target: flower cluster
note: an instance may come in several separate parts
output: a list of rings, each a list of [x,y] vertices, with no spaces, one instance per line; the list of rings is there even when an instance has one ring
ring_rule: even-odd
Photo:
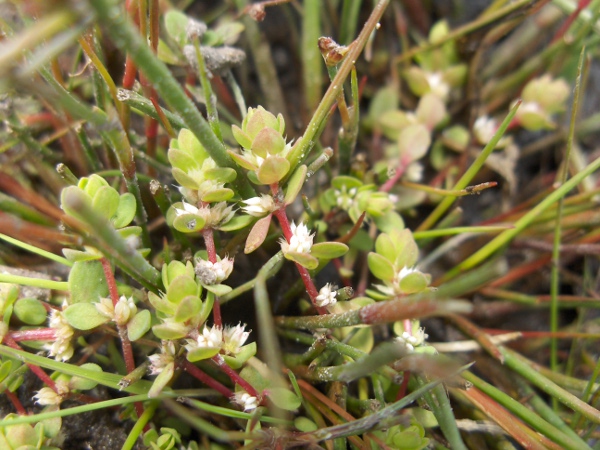
[[[225,258],[214,263],[202,259],[198,259],[195,268],[195,272],[198,279],[203,285],[211,285],[220,284],[228,278],[232,272],[234,263],[234,260],[229,258]]]
[[[330,306],[334,305],[337,301],[336,296],[337,298],[337,288],[333,286],[329,283],[321,288],[317,297],[316,298],[316,302],[317,306],[322,307]]]
[[[413,333],[406,331],[402,332],[402,334],[396,338],[397,341],[404,344],[409,352],[414,352],[416,347],[423,345],[428,337],[429,336],[425,333],[425,329],[420,327]]]
[[[52,310],[50,314],[49,327],[55,330],[55,339],[51,344],[47,344],[43,347],[48,351],[50,356],[54,357],[58,360],[65,361],[69,360],[73,355],[74,349],[71,343],[74,331],[65,318],[61,310]]]
[[[313,243],[314,233],[310,233],[306,225],[302,223],[296,224],[292,221],[291,227],[292,235],[289,242],[283,238],[280,241],[282,251],[284,255],[291,252],[296,253],[310,253]]]

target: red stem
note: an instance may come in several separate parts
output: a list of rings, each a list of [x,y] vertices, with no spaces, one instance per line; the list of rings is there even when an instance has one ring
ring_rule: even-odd
[[[116,306],[119,300],[119,297],[116,282],[110,263],[106,258],[101,258],[101,262],[107,283],[109,291],[110,297],[113,303],[113,306]]]
[[[214,241],[214,236],[212,228],[208,227],[203,229],[202,232],[203,239],[204,239],[209,261],[214,264],[217,262],[217,258],[216,249]],[[215,300],[213,306],[213,320],[216,326],[222,326],[222,318],[221,314],[219,298],[215,296]]]
[[[27,415],[27,411],[25,409],[17,396],[12,392],[7,389],[3,392],[11,402],[17,411],[18,415]]]
[[[327,310],[325,308],[317,306],[316,301],[318,294],[318,292],[313,282],[308,269],[297,263],[295,263],[298,271],[305,286],[312,303],[320,315],[327,314]],[[292,235],[291,228],[284,207],[282,207],[274,211],[274,214],[278,220],[285,238],[288,243],[290,242]],[[273,189],[273,196],[276,197],[276,190]]]
[[[29,368],[41,381],[53,390],[58,393],[58,391],[55,382],[51,379],[49,375],[43,371],[40,367],[29,363],[25,363]],[[8,335],[4,337],[3,342],[10,347],[17,350],[22,350],[22,348]]]
[[[239,385],[250,395],[254,397],[259,398],[260,396],[254,387],[239,375],[236,371],[229,367],[221,355],[217,353],[212,359],[222,371],[226,373],[231,380],[235,383]]]
[[[32,329],[28,330],[12,331],[7,334],[16,342],[25,341],[52,341],[56,339],[55,329],[51,328],[45,328],[41,329]]]
[[[200,381],[223,395],[228,398],[232,398],[234,394],[231,390],[204,372],[196,366],[190,362],[186,360],[183,365],[184,370],[189,373]]]
[[[389,192],[391,189],[398,181],[402,176],[410,163],[410,158],[406,156],[400,158],[400,160],[395,170],[394,175],[385,182],[379,189],[380,192]]]

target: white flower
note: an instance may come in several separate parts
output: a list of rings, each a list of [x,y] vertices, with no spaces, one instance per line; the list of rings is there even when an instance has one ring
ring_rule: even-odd
[[[450,91],[450,87],[445,81],[441,73],[437,72],[432,73],[426,72],[425,75],[431,91],[434,95],[439,96],[442,100],[446,100]]]
[[[188,339],[187,342],[186,349],[190,351],[196,348],[221,348],[223,345],[223,332],[221,327],[213,324],[212,328],[204,327],[202,334],[199,334],[196,339]]]
[[[163,370],[169,363],[174,362],[176,350],[174,341],[162,341],[161,348],[161,352],[149,356],[148,358],[151,364],[150,369],[150,375],[156,375],[162,372]]]
[[[239,353],[241,348],[249,336],[250,332],[245,330],[245,325],[238,324],[237,326],[231,327],[227,327],[223,330],[223,334],[224,342],[223,348],[226,354],[235,354]]]
[[[175,208],[175,212],[177,216],[183,215],[186,214],[192,214],[199,215],[199,208],[191,204],[187,203],[184,200],[182,203],[183,208]]]
[[[275,209],[275,204],[272,196],[268,195],[261,195],[261,197],[254,197],[243,201],[247,206],[242,208],[245,213],[252,216],[257,217],[261,217],[265,216],[270,213]]]
[[[44,406],[49,405],[60,405],[64,398],[70,391],[68,384],[68,382],[59,380],[55,382],[56,387],[56,391],[49,387],[44,387],[39,390],[33,398],[36,399],[36,403]]]
[[[344,184],[338,191],[337,189],[334,191],[336,199],[336,203],[339,208],[346,210],[350,209],[354,202],[357,191],[356,187],[349,189]]]
[[[198,260],[195,267],[195,272],[200,282],[206,285],[210,285],[219,284],[228,278],[232,272],[233,268],[234,260],[229,258],[225,258],[214,263],[201,259]]]
[[[391,283],[386,281],[384,285],[377,284],[373,286],[381,292],[386,295],[393,296],[403,294],[403,292],[400,288],[400,281],[411,273],[420,272],[416,267],[408,268],[410,267],[404,267],[399,271],[397,272],[393,279]]]
[[[123,294],[120,298],[115,307],[115,316],[114,321],[119,325],[126,325],[137,313],[137,308],[134,301],[132,297],[126,298]]]
[[[315,300],[318,307],[322,307],[334,305],[336,303],[337,289],[329,283],[321,288],[318,295]]]
[[[402,335],[396,338],[397,341],[403,343],[410,352],[414,352],[415,347],[422,345],[428,337],[428,336],[425,332],[424,328],[420,327],[414,335],[406,331],[403,332]]]
[[[244,411],[250,411],[256,409],[258,406],[258,401],[257,397],[251,396],[247,392],[243,391],[239,391],[234,394],[233,401],[239,405],[243,407]]]
[[[74,350],[71,342],[74,332],[73,328],[68,323],[64,317],[62,312],[57,310],[53,310],[50,314],[49,327],[55,330],[55,340],[50,344],[45,344],[44,348],[49,351],[49,356],[53,356],[56,360],[67,361],[73,356]]]
[[[424,169],[422,164],[417,161],[410,163],[406,169],[404,176],[408,181],[415,182],[420,182],[422,179]]]
[[[290,252],[309,253],[313,243],[314,234],[310,234],[310,232],[305,224],[299,223],[297,226],[292,222],[291,226],[292,236],[289,243],[284,239],[280,241],[282,250],[284,254]]]

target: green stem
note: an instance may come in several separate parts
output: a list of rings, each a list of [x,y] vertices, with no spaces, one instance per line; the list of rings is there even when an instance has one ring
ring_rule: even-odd
[[[451,190],[461,190],[467,187],[470,181],[477,175],[487,159],[494,149],[504,134],[512,120],[521,102],[519,100],[512,108],[492,138],[484,148],[469,168]],[[421,225],[417,229],[417,231],[424,231],[430,229],[449,208],[455,201],[456,197],[445,197]]]
[[[68,291],[69,287],[69,283],[50,280],[39,278],[33,278],[2,273],[0,273],[0,283],[9,283],[21,285],[37,287],[47,289],[57,290],[64,291]]]
[[[201,84],[203,91],[208,121],[213,132],[218,139],[223,143],[223,139],[220,127],[217,109],[216,106],[216,98],[212,90],[207,71],[205,60],[201,50],[199,37],[198,39],[197,35],[193,42],[198,66],[198,71]]]
[[[67,259],[36,247],[0,233],[0,239],[5,241],[20,248],[27,250],[33,253],[51,260],[63,265],[71,267],[73,263]]]
[[[319,104],[310,121],[303,136],[297,142],[293,148],[288,158],[291,163],[290,172],[307,157],[317,138],[317,134],[324,120],[327,116],[332,106],[336,101],[338,95],[342,90],[344,82],[350,73],[355,63],[367,42],[370,36],[375,29],[383,13],[390,0],[380,0],[375,7],[371,15],[361,31],[358,37],[350,47],[343,61],[339,67],[338,72]]]
[[[156,410],[161,403],[157,401],[153,401],[146,409],[136,422],[121,449],[122,450],[131,450],[134,446],[147,423],[153,416]]]

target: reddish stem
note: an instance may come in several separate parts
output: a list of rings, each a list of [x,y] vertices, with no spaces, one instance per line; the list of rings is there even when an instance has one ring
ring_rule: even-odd
[[[41,329],[32,329],[28,330],[12,331],[7,334],[16,342],[25,341],[52,341],[56,339],[55,329],[49,328],[45,328]]]
[[[308,269],[297,263],[295,263],[298,271],[305,286],[311,301],[320,315],[327,314],[327,310],[325,308],[317,306],[316,301],[318,294],[318,292],[313,282]],[[285,239],[289,243],[293,234],[284,208],[282,207],[274,211],[274,214],[278,220],[282,229]],[[276,192],[274,189],[273,192],[274,197],[276,196]]]
[[[183,365],[184,370],[189,373],[203,383],[222,394],[224,396],[228,398],[233,398],[234,394],[231,390],[204,372],[196,366],[190,362],[186,360]]]
[[[391,189],[398,181],[402,176],[410,163],[410,157],[407,155],[403,157],[402,156],[395,170],[394,175],[385,182],[379,189],[380,192],[389,192]]]
[[[215,248],[213,229],[209,227],[202,230],[202,234],[205,244],[208,256],[208,260],[212,263],[215,264],[217,261],[216,246]],[[213,320],[216,326],[222,326],[222,319],[220,307],[220,303],[218,297],[216,297],[213,306]]]
[[[217,353],[212,359],[222,371],[226,373],[231,380],[235,383],[239,385],[250,395],[254,397],[259,398],[260,396],[254,387],[239,375],[236,371],[229,367],[221,355]]]
[[[51,379],[49,375],[44,372],[40,367],[29,363],[25,363],[29,368],[41,381],[53,390],[58,393],[58,391],[55,382]],[[9,335],[6,335],[3,340],[4,343],[10,347],[17,350],[23,350]]]
[[[576,8],[569,16],[558,31],[556,33],[554,37],[551,42],[552,44],[561,39],[562,39],[572,24],[577,18],[583,9],[590,5],[591,0],[579,0],[578,4]]]
[[[11,402],[17,411],[18,415],[27,415],[27,411],[25,409],[17,396],[12,392],[7,389],[3,392],[6,396]]]
[[[127,373],[129,373],[135,370],[135,363],[132,346],[127,333],[127,329],[125,326],[117,324],[117,328],[121,342],[123,355]],[[106,258],[102,258],[101,262],[104,272],[113,306],[117,305],[119,298],[116,282],[110,263]],[[136,402],[134,405],[139,418],[143,414],[144,410],[141,402]]]

